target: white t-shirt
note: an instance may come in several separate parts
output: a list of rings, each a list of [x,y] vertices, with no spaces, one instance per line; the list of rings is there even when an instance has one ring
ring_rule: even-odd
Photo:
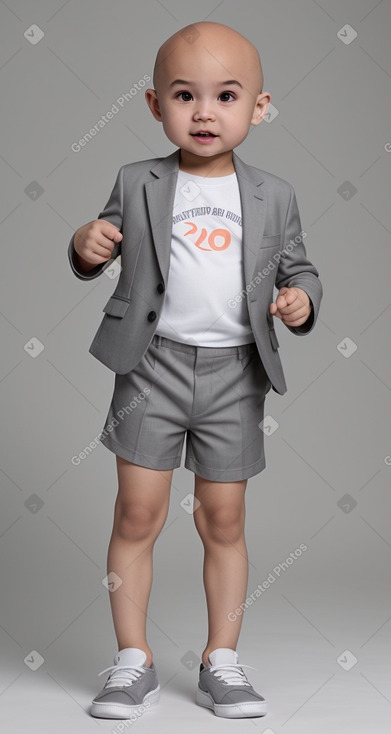
[[[254,341],[246,299],[237,300],[234,308],[228,305],[245,287],[243,264],[241,205],[236,173],[221,177],[201,177],[179,170],[174,203],[171,250],[168,278],[164,304],[155,333],[174,340],[196,345],[221,347],[248,343]]]

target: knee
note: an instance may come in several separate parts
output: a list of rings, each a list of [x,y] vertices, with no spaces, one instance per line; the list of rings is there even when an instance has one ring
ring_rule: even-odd
[[[159,515],[152,509],[138,504],[130,503],[126,503],[117,506],[115,514],[115,527],[116,531],[122,538],[134,541],[138,541],[151,539],[157,535],[159,531]]]
[[[243,537],[243,514],[234,508],[219,507],[203,515],[203,522],[197,527],[203,540],[221,544],[235,544]],[[193,516],[196,518],[197,513]]]

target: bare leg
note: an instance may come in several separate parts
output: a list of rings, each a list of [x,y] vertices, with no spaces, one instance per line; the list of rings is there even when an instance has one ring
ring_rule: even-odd
[[[113,621],[119,650],[129,647],[136,647],[145,651],[148,656],[145,665],[150,666],[153,661],[153,654],[146,641],[146,617],[153,576],[153,550],[155,541],[164,525],[168,513],[170,490],[173,470],[160,471],[139,466],[116,456],[118,479],[118,493],[115,505],[113,529],[108,550],[107,563],[107,572],[115,572],[123,582],[115,590],[109,593]]]
[[[248,480],[223,483],[208,481],[195,474],[195,495],[201,504],[194,512],[194,521],[204,546],[204,555],[203,578],[207,603],[209,632],[207,643],[202,655],[203,664],[209,667],[208,654],[217,647],[226,647],[236,650],[242,622],[242,615],[237,615],[236,621],[230,621],[228,612],[234,612],[246,598],[248,579],[248,557],[244,534],[245,512],[244,496]]]

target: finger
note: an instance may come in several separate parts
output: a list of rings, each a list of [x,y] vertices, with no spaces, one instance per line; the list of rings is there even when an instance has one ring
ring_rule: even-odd
[[[123,236],[117,227],[106,220],[96,220],[96,226],[99,232],[107,238],[113,241],[118,242],[122,240]]]
[[[287,302],[284,295],[278,295],[276,299],[276,304],[278,308],[282,309],[286,307],[287,306]]]
[[[91,262],[93,264],[99,264],[108,261],[112,256],[114,245],[113,241],[103,236],[98,233],[98,235],[91,235],[86,241],[80,251],[81,256],[86,260]]]
[[[310,301],[310,299],[307,293],[303,289],[294,287],[294,289],[297,294],[298,300],[304,305],[309,305]]]
[[[95,242],[94,242],[93,246],[88,251],[88,256],[92,258],[96,257],[95,258],[97,263],[102,262],[109,260],[112,256],[112,249],[102,246]]]
[[[293,302],[283,305],[279,303],[278,302],[278,307],[282,310],[284,314],[289,314],[293,313],[299,308],[305,307],[296,297]]]
[[[303,307],[298,309],[294,312],[290,314],[285,314],[284,312],[284,323],[288,324],[289,325],[295,325],[297,324],[293,323],[299,319],[303,319],[305,320],[308,316],[308,310],[305,306]]]
[[[273,316],[277,318],[282,319],[282,315],[280,311],[279,310],[278,308],[273,315]]]
[[[297,320],[288,323],[284,320],[285,325],[289,327],[294,327],[299,326],[306,322],[307,321],[307,317],[304,317]]]
[[[276,302],[280,299],[281,304],[284,303],[283,307],[289,306],[293,303],[298,299],[298,295],[294,288],[287,288],[283,287],[280,291],[277,297]]]
[[[87,262],[94,266],[105,263],[110,259],[109,257],[105,256],[104,257],[97,255],[94,253],[88,252],[88,257],[82,258]]]
[[[103,255],[102,249],[106,250],[106,255],[108,251],[110,255],[113,249],[114,249],[115,243],[112,239],[108,237],[101,233],[99,233],[93,238],[94,246],[93,248],[96,253],[100,247],[99,253]]]
[[[288,289],[282,294],[287,304],[289,305],[293,303],[298,299],[298,295],[293,288],[289,288],[291,289]]]

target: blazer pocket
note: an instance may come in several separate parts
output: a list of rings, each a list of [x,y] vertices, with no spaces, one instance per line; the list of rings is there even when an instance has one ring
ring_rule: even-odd
[[[273,329],[269,329],[269,335],[271,343],[273,350],[277,350],[279,348],[279,344],[275,330],[272,328]]]
[[[264,235],[261,242],[261,248],[266,248],[279,246],[281,243],[281,234],[276,234],[272,235]]]
[[[131,300],[121,296],[112,295],[104,307],[103,310],[105,313],[118,318],[122,318],[125,314],[128,308]]]

